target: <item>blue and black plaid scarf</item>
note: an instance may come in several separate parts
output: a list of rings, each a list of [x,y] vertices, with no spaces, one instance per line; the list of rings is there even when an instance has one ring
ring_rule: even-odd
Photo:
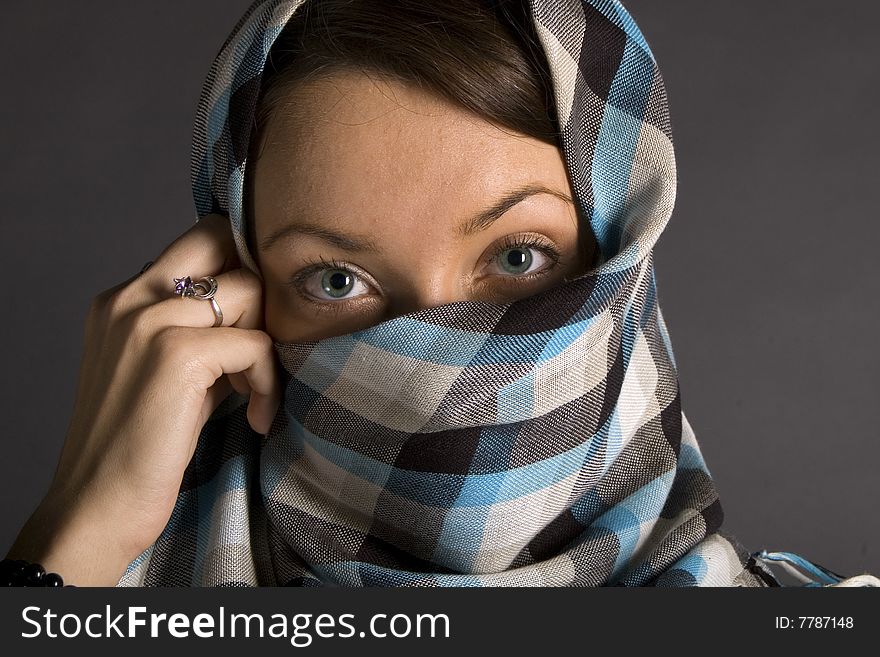
[[[588,218],[604,257],[595,269],[554,289],[505,305],[465,301],[421,310],[348,335],[307,343],[275,345],[285,371],[286,392],[281,410],[265,440],[249,428],[241,400],[232,396],[205,426],[169,524],[157,541],[129,566],[120,585],[561,586],[763,586],[765,579],[749,567],[748,553],[721,531],[722,513],[717,492],[682,408],[674,355],[658,303],[652,251],[672,212],[676,191],[676,167],[664,85],[651,50],[625,7],[613,0],[532,0],[529,7],[552,75],[564,153],[580,215]],[[218,54],[203,90],[194,137],[193,180],[198,216],[217,211],[230,217],[243,264],[255,267],[246,245],[242,198],[247,146],[261,74],[269,47],[302,0],[259,0],[250,7]]]

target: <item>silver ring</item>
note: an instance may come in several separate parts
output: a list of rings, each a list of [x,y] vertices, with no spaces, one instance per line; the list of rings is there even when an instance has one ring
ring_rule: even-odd
[[[173,279],[175,284],[174,293],[184,298],[190,298],[209,301],[215,317],[213,327],[221,326],[223,321],[223,314],[215,298],[216,293],[218,288],[218,284],[215,278],[211,276],[204,277],[194,282],[190,276]]]

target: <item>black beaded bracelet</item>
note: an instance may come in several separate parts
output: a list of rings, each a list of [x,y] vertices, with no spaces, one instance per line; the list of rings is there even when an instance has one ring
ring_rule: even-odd
[[[74,585],[65,585],[61,576],[56,573],[47,573],[40,564],[28,562],[24,560],[16,560],[5,558],[0,564],[0,586],[7,587],[73,587]]]

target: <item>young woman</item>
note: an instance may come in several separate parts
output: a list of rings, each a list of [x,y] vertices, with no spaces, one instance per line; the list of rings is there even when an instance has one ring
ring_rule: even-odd
[[[136,277],[98,296],[90,314],[76,410],[51,489],[8,555],[37,562],[76,585],[599,586],[766,586],[779,582],[722,528],[721,504],[681,405],[674,359],[657,299],[651,250],[672,212],[677,177],[664,86],[651,51],[629,14],[618,2],[259,0],[252,5],[218,54],[202,93],[193,149],[193,188],[200,220]],[[818,583],[835,584],[842,578],[802,561]]]

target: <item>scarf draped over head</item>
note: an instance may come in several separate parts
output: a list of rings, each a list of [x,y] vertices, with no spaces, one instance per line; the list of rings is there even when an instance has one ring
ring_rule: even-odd
[[[304,343],[275,343],[284,371],[285,395],[279,412],[265,440],[249,427],[241,398],[230,397],[206,423],[166,530],[124,573],[120,585],[543,586],[760,586],[762,581],[747,567],[748,552],[720,531],[723,515],[716,490],[682,407],[674,355],[657,299],[652,251],[672,212],[676,190],[676,167],[664,85],[652,52],[629,13],[614,0],[530,0],[529,9],[551,73],[566,165],[580,216],[588,219],[603,256],[597,268],[560,286],[508,304],[462,301],[413,312],[348,335]],[[194,197],[199,217],[214,212],[229,216],[242,263],[257,270],[247,244],[242,198],[249,136],[263,67],[271,44],[303,0],[258,0],[248,9],[213,62],[199,105],[192,155]]]

